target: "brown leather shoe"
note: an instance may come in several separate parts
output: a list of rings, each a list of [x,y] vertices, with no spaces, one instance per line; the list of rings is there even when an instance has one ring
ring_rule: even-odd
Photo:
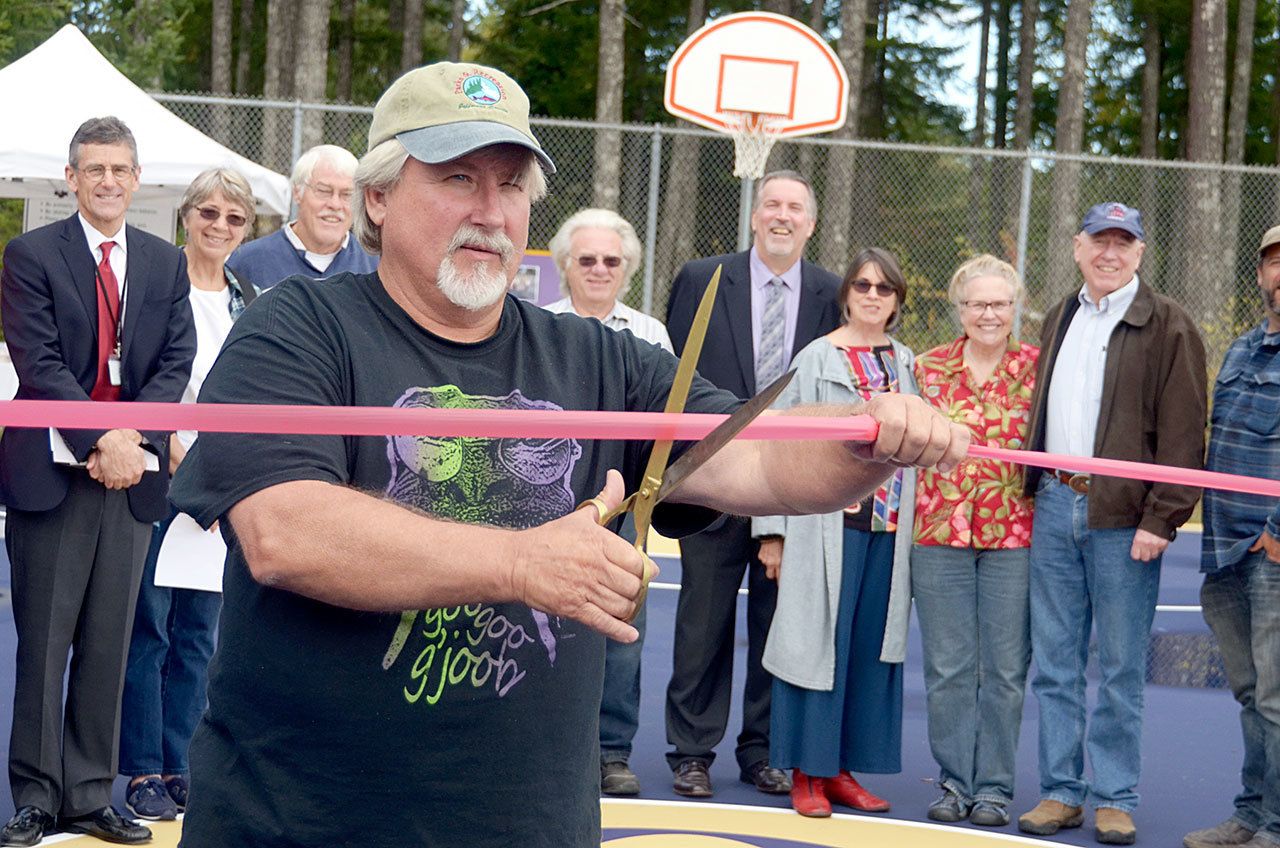
[[[696,797],[700,798],[711,797],[712,791],[707,762],[696,759],[690,759],[679,763],[674,770],[673,790],[678,794],[689,797]]]
[[[769,766],[768,761],[762,761],[753,765],[740,774],[740,778],[742,782],[754,785],[758,791],[768,794],[789,794],[793,788],[791,779],[786,773],[779,769]]]
[[[1050,799],[1044,799],[1039,802],[1035,808],[1018,818],[1018,830],[1037,835],[1052,835],[1063,829],[1080,827],[1083,821],[1083,808],[1076,806],[1069,806],[1058,801]]]
[[[1095,822],[1095,837],[1097,841],[1104,844],[1123,845],[1132,845],[1136,839],[1136,829],[1132,817],[1128,812],[1113,808],[1105,807],[1100,807],[1096,809]]]

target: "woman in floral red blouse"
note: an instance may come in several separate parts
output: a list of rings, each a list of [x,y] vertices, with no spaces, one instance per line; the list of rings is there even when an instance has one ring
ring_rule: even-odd
[[[970,457],[948,475],[924,470],[919,477],[911,566],[912,587],[922,632],[931,751],[940,768],[943,794],[927,811],[931,820],[995,826],[1007,825],[1030,645],[1028,598],[1028,552],[1031,541],[1032,503],[1022,496],[1022,470],[1018,465]],[[963,336],[917,357],[914,368],[921,395],[955,421],[971,427],[974,443],[1018,449],[1026,435],[1038,348],[1011,338],[1014,315],[1024,289],[1015,268],[991,255],[980,255],[962,264],[950,280],[949,297],[958,309]]]

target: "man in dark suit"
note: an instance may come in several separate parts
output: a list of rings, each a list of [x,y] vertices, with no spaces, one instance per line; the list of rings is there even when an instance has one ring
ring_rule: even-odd
[[[167,516],[167,434],[133,430],[61,430],[6,428],[0,439],[0,500],[8,507],[5,545],[11,563],[14,616],[19,638],[9,770],[16,813],[0,832],[0,845],[36,845],[57,820],[62,829],[125,843],[148,842],[150,830],[122,817],[109,803],[117,765],[120,697],[136,599],[153,521]],[[84,122],[71,141],[65,180],[78,199],[78,214],[13,239],[6,247],[0,289],[4,333],[19,378],[18,399],[178,402],[188,379],[196,346],[185,260],[177,248],[125,224],[125,216],[140,173],[135,140],[123,122],[109,116]],[[51,442],[59,434],[81,467],[53,461]],[[70,649],[71,662],[63,721],[63,678]]]
[[[759,541],[751,538],[749,520],[731,516],[714,528],[681,540],[682,584],[676,619],[673,674],[667,691],[666,726],[676,793],[693,797],[711,796],[709,766],[726,729],[731,696],[736,597],[745,570],[748,574],[748,651],[742,727],[736,750],[742,780],[769,794],[786,794],[792,786],[787,774],[768,765],[771,677],[760,664],[776,601],[777,588],[758,558]],[[717,265],[723,265],[719,290],[698,367],[699,373],[719,387],[747,399],[781,374],[799,350],[840,323],[836,298],[840,278],[800,258],[816,224],[816,199],[806,178],[791,170],[768,173],[757,184],[752,217],[753,247],[745,252],[687,262],[676,276],[668,304],[667,325],[677,355],[683,351],[699,301]]]

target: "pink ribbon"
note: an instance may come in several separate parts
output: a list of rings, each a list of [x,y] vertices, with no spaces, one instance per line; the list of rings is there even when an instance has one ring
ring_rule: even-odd
[[[219,404],[115,403],[16,400],[0,403],[0,426],[71,429],[188,430],[271,434],[360,436],[425,435],[446,437],[700,440],[727,416],[713,414],[579,411],[446,409]],[[1280,497],[1280,481],[1170,466],[1109,459],[1079,457],[973,445],[968,455],[1049,469],[1068,469],[1075,472]],[[873,442],[879,427],[870,416],[827,417],[765,416],[752,421],[737,438],[760,440],[828,440]]]

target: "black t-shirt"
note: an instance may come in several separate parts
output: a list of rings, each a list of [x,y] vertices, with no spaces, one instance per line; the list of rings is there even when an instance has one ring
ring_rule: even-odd
[[[597,724],[603,665],[603,638],[583,625],[513,604],[483,604],[414,613],[378,614],[343,609],[254,582],[228,523],[222,522],[229,545],[219,646],[210,669],[209,707],[192,743],[192,801],[184,825],[183,846],[584,846],[600,845]],[[292,279],[270,289],[238,320],[201,392],[200,402],[510,409],[661,410],[677,361],[659,348],[575,315],[555,315],[508,296],[496,335],[474,345],[448,342],[417,326],[388,296],[377,275],[341,275],[322,281]],[[607,469],[619,468],[633,491],[649,454],[651,443],[563,439],[267,436],[203,433],[184,463],[170,492],[173,502],[207,526],[250,493],[290,480],[318,480],[359,488],[441,517],[523,529],[560,517],[603,488]],[[691,411],[730,412],[740,401],[698,378],[687,402]],[[654,518],[669,533],[699,530],[714,514],[699,508],[675,507]]]

